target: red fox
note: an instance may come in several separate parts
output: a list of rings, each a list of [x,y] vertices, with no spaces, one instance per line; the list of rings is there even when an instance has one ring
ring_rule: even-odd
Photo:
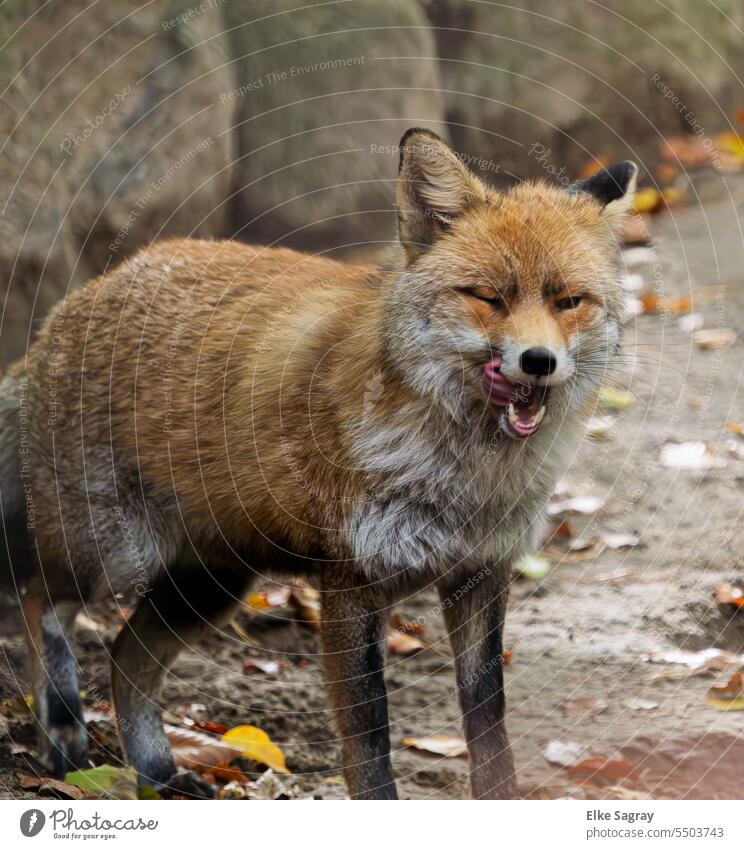
[[[617,279],[617,234],[633,198],[637,167],[626,161],[568,187],[523,183],[502,194],[480,182],[437,134],[413,128],[401,140],[397,192],[401,262],[394,270],[360,267],[289,250],[216,241],[172,240],[154,244],[66,298],[52,311],[24,359],[11,366],[0,385],[2,507],[12,564],[32,563],[23,599],[40,747],[49,767],[58,773],[85,763],[87,746],[73,651],[73,624],[80,604],[117,592],[140,597],[111,650],[112,695],[123,751],[142,782],[165,791],[178,780],[156,702],[164,676],[182,648],[230,618],[252,582],[270,574],[308,576],[322,591],[322,650],[332,715],[337,725],[348,791],[353,798],[395,798],[383,670],[385,612],[405,594],[436,587],[452,642],[475,798],[506,798],[516,793],[515,774],[504,722],[502,635],[512,564],[539,541],[544,504],[580,438],[582,410],[592,403],[620,340],[622,304]]]

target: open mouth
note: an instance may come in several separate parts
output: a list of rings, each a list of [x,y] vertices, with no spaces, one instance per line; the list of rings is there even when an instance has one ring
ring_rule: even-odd
[[[514,438],[521,439],[529,437],[539,429],[546,412],[545,403],[550,389],[529,384],[513,384],[500,371],[502,360],[501,356],[495,356],[484,368],[482,384],[490,402],[494,407],[504,408],[500,421],[502,429]]]

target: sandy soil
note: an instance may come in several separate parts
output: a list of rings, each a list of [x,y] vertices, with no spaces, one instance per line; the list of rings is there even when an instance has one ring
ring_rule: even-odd
[[[675,649],[696,650],[713,647],[744,653],[744,624],[723,616],[713,601],[714,586],[740,576],[744,462],[727,456],[728,421],[744,421],[744,399],[741,394],[744,335],[744,248],[736,206],[744,197],[744,179],[731,181],[733,196],[654,219],[657,272],[648,264],[631,267],[667,298],[692,294],[706,327],[727,326],[741,334],[735,345],[719,351],[701,351],[676,316],[643,315],[628,324],[627,343],[616,381],[636,397],[632,410],[617,414],[610,441],[586,440],[565,479],[570,492],[596,494],[606,500],[596,515],[569,517],[577,536],[591,537],[613,532],[638,534],[642,544],[631,549],[604,551],[576,562],[554,555],[551,575],[539,581],[515,580],[506,641],[514,656],[507,670],[509,728],[523,792],[544,797],[561,795],[744,798],[744,712],[719,712],[706,703],[706,690],[727,672],[650,680],[659,673],[682,672],[684,667],[647,662],[649,652]],[[197,713],[228,726],[247,722],[264,728],[285,752],[298,791],[332,799],[345,793],[338,772],[338,750],[327,722],[316,633],[307,626],[276,615],[245,616],[239,620],[263,646],[251,649],[229,628],[181,657],[165,688],[164,705],[172,714]],[[459,798],[468,796],[465,759],[441,759],[402,747],[403,737],[460,733],[453,672],[440,620],[426,614],[434,599],[422,596],[400,607],[402,618],[425,616],[426,638],[435,647],[411,657],[390,656],[387,670],[395,766],[403,798]],[[542,757],[546,745],[553,740],[582,743],[593,756],[624,758],[636,768],[637,777],[617,787],[578,783]],[[0,728],[0,796],[35,795],[21,789],[15,773],[34,771],[32,726],[28,717],[6,705]],[[23,665],[25,651],[12,614],[6,611],[0,641],[0,694],[4,700],[28,691]],[[115,629],[87,629],[79,630],[81,678],[87,692],[107,694],[107,649]],[[705,474],[664,468],[659,461],[660,448],[667,441],[705,440],[727,464]],[[97,761],[115,762],[119,755],[110,720],[94,722]],[[242,672],[249,656],[267,656],[277,651],[288,664],[276,675]],[[605,702],[602,712],[581,711],[578,699]],[[633,710],[626,703],[641,698],[656,704],[651,710]]]

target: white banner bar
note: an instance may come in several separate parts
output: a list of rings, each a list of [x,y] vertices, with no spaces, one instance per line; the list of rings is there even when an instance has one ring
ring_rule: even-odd
[[[724,849],[743,846],[743,801],[685,801],[601,802],[559,801],[469,802],[464,801],[374,802],[322,801],[267,802],[149,801],[136,802],[96,801],[11,801],[0,802],[0,844],[4,847],[41,847],[69,843],[142,847],[243,846],[321,846],[325,849],[378,849],[382,846],[441,847],[456,848],[473,839],[495,849],[512,849],[517,846],[568,849],[580,847],[649,847],[653,849],[679,849],[685,847]]]

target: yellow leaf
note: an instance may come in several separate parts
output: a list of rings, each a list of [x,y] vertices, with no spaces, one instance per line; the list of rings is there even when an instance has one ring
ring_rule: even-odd
[[[715,140],[719,149],[731,154],[740,159],[744,159],[744,139],[736,133],[728,131],[717,136]]]
[[[256,727],[248,725],[241,725],[227,731],[222,737],[222,741],[240,750],[243,756],[266,765],[278,772],[286,774],[291,774],[286,766],[284,754],[278,746],[273,743],[267,733]]]
[[[636,194],[634,200],[634,208],[636,212],[652,212],[657,210],[660,206],[663,200],[662,195],[656,188],[649,187],[639,190]]]
[[[612,410],[625,411],[629,410],[635,404],[635,399],[633,395],[626,391],[612,387],[606,386],[600,390],[599,398],[599,402],[604,408]]]
[[[267,600],[265,594],[261,593],[254,593],[249,595],[247,603],[252,610],[261,611],[268,609],[270,605]]]

